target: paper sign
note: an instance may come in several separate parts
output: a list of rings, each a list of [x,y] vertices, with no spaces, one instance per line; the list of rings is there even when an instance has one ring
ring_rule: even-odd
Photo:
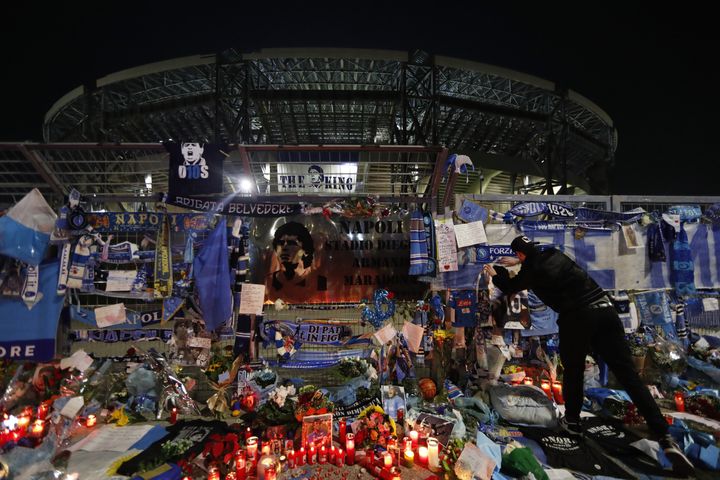
[[[202,337],[192,337],[187,339],[186,345],[192,348],[196,348],[211,349],[211,339]]]
[[[451,218],[444,218],[440,217],[435,220],[438,263],[439,272],[458,271],[458,266],[457,249],[453,223]]]
[[[122,303],[101,307],[99,307],[94,310],[98,327],[103,328],[124,323],[127,322],[125,305]]]
[[[92,365],[93,359],[82,349],[77,351],[69,357],[61,359],[60,364],[61,369],[71,368],[75,368],[81,372],[83,372]]]
[[[125,291],[130,291],[137,275],[136,270],[109,270],[105,291],[110,292],[116,291],[120,292]]]
[[[83,408],[84,404],[84,400],[82,396],[77,396],[70,399],[65,405],[60,412],[61,415],[71,419],[74,419],[78,412]]]
[[[92,432],[82,440],[76,444],[72,446],[71,450],[81,450],[93,452],[102,451],[108,451],[123,452],[127,450],[136,443],[152,429],[154,425],[129,425],[124,427],[108,426],[104,426]]]
[[[397,331],[391,324],[389,324],[377,331],[374,335],[375,337],[380,343],[382,345],[386,343],[395,338]]]
[[[241,314],[253,314],[262,315],[265,293],[265,285],[257,284],[243,283],[241,289],[239,312]]]
[[[458,247],[461,248],[482,243],[487,243],[487,236],[482,221],[477,221],[469,223],[454,225],[454,229]]]
[[[409,350],[414,353],[418,353],[422,340],[424,332],[424,328],[422,326],[411,323],[406,321],[403,326],[402,332],[407,341]]]
[[[703,304],[703,308],[705,312],[716,311],[720,310],[720,308],[719,303],[717,298],[703,298],[702,301]]]
[[[476,478],[483,480],[490,480],[496,465],[496,461],[486,454],[475,445],[468,442],[465,445],[454,467],[455,472],[459,480],[470,480]]]

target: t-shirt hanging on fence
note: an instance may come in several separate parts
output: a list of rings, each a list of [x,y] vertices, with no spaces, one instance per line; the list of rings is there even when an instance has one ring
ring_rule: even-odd
[[[169,166],[169,192],[170,196],[178,195],[185,196],[222,193],[223,189],[223,160],[227,156],[228,146],[219,144],[209,144],[187,142],[179,143],[167,141],[164,145],[170,155]]]
[[[451,291],[448,306],[449,306],[455,309],[455,322],[453,326],[458,327],[475,327],[477,323],[477,299],[476,292],[472,290],[461,290],[459,291]]]

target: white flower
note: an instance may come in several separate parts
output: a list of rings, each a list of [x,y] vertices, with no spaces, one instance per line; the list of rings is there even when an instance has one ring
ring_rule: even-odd
[[[295,395],[296,391],[294,385],[288,386],[282,386],[278,387],[272,391],[269,395],[270,400],[274,401],[278,406],[278,407],[282,408],[286,401],[287,397],[291,397]]]

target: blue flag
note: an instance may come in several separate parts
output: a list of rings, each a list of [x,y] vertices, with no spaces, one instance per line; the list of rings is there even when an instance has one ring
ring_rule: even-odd
[[[195,284],[200,300],[200,305],[207,330],[213,330],[222,325],[231,318],[232,310],[232,297],[231,293],[226,221],[223,217],[214,229],[206,239],[202,248],[193,261],[193,269]]]
[[[58,322],[65,297],[57,294],[57,281],[59,273],[59,260],[52,260],[39,264],[39,288],[37,301],[30,310],[22,299],[8,297],[0,298],[0,318],[2,325],[2,335],[0,339],[0,359],[40,361],[50,361],[54,356]]]

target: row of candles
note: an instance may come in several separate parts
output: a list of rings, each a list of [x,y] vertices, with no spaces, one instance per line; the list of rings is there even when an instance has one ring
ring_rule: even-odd
[[[249,427],[246,432],[246,447],[235,452],[234,457],[234,471],[226,475],[226,480],[245,480],[251,472],[255,472],[258,480],[277,480],[280,468],[292,469],[306,465],[334,465],[339,467],[356,464],[356,454],[354,434],[342,432],[341,437],[344,441],[345,449],[333,445],[329,447],[323,445],[318,448],[314,445],[304,446],[297,450],[293,449],[292,441],[288,440],[284,455],[276,456],[271,454],[270,445],[264,442],[260,449],[258,436],[252,436]],[[398,455],[396,460],[390,450],[399,450],[396,444],[377,457],[372,453],[366,454],[364,466],[376,476],[386,480],[399,480],[400,474],[396,462],[410,468],[417,464],[436,472],[440,470],[439,454],[440,446],[436,438],[428,438],[425,445],[420,445],[418,432],[413,430],[402,441],[402,456]],[[211,468],[208,473],[208,480],[220,480],[219,468]]]
[[[43,402],[38,408],[37,415],[34,421],[32,420],[33,416],[33,410],[28,406],[16,417],[5,412],[2,416],[2,429],[0,429],[0,447],[9,442],[17,442],[23,438],[27,437],[35,439],[41,438],[45,431],[45,419],[49,410],[49,406]]]
[[[554,400],[558,404],[564,404],[564,399],[562,393],[562,383],[558,381],[551,382],[550,380],[544,379],[540,381],[540,387],[550,400]],[[521,384],[531,386],[535,384],[532,378],[527,376],[521,381],[519,381],[515,384]]]

